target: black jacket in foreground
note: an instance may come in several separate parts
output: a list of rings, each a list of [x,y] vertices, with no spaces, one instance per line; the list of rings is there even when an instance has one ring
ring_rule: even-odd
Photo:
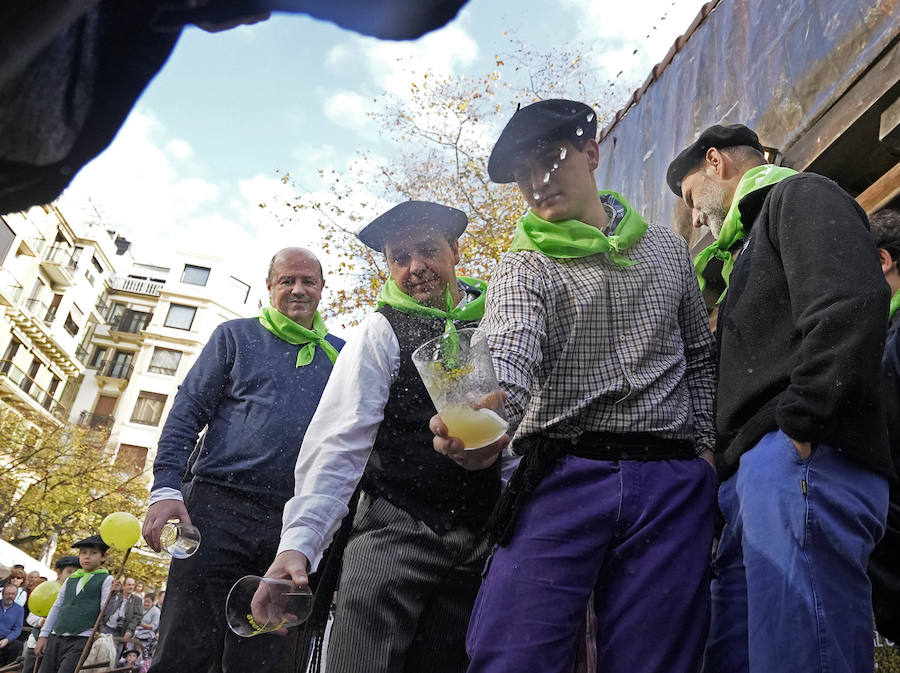
[[[780,428],[794,440],[828,444],[877,472],[890,477],[894,476],[881,399],[881,360],[885,339],[890,297],[868,229],[868,219],[857,203],[831,180],[811,173],[799,173],[771,186],[749,193],[739,204],[742,222],[750,224],[745,246],[735,264],[717,322],[719,352],[718,389],[716,406],[717,454],[720,477],[724,480],[737,470],[741,455],[753,447],[766,433]]]

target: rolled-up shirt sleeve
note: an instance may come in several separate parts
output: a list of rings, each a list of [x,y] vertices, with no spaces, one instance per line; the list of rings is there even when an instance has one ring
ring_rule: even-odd
[[[304,553],[314,571],[341,521],[348,513],[348,503],[366,467],[400,363],[400,346],[388,321],[381,313],[374,313],[365,320],[358,335],[344,347],[335,365],[315,413],[305,434],[295,467],[295,495],[285,504],[281,538],[277,553],[292,550]]]

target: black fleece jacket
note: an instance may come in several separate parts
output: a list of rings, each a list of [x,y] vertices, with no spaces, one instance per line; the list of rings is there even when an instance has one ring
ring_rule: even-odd
[[[828,444],[877,472],[893,478],[894,470],[888,445],[881,394],[881,360],[885,339],[890,297],[868,229],[868,218],[855,201],[832,181],[813,173],[799,173],[744,197],[739,204],[742,222],[750,223],[745,246],[734,266],[727,295],[720,309],[717,327],[719,351],[718,388],[716,411],[718,465],[721,479],[736,472],[740,457],[770,431],[780,429],[794,440]]]

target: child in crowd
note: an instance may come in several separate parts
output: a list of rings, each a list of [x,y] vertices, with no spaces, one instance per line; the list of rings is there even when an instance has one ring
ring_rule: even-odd
[[[108,547],[98,534],[75,543],[73,547],[78,549],[80,569],[76,571],[67,579],[45,621],[35,647],[35,656],[44,656],[39,673],[73,673],[86,642],[110,592],[121,588],[121,583],[116,581],[102,565],[106,560]]]

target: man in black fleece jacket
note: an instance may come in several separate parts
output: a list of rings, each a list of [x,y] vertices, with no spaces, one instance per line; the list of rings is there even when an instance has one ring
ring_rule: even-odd
[[[870,553],[883,532],[888,504],[888,478],[895,475],[887,440],[881,396],[880,361],[884,345],[890,296],[868,229],[866,214],[846,192],[822,176],[766,165],[757,135],[742,124],[709,127],[669,165],[668,186],[692,209],[695,226],[710,225],[718,240],[696,258],[698,272],[712,256],[722,260],[725,283],[718,319],[717,463],[721,480],[719,503],[725,522],[716,557],[717,576],[712,585],[712,621],[703,668],[713,673],[824,671],[839,673],[873,669],[871,591],[865,568]]]

